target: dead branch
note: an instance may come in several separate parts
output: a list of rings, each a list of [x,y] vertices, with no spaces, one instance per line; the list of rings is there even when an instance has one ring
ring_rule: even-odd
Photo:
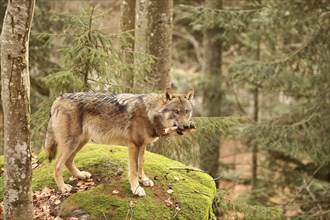
[[[202,50],[199,43],[192,34],[191,34],[184,28],[179,29],[181,30],[173,30],[172,33],[173,35],[183,39],[187,41],[193,45],[197,60],[200,65],[203,66],[203,61],[204,63],[202,56]]]
[[[181,130],[183,129],[180,129],[176,126],[170,128],[166,128],[162,130],[162,134],[167,134],[181,132],[190,132],[196,130],[196,128],[194,126],[187,129]]]
[[[312,182],[313,179],[317,172],[323,167],[324,163],[322,163],[314,172],[308,181],[304,185],[294,198],[286,204],[285,205],[283,209],[283,213],[284,212],[287,210],[288,206],[290,206],[302,193],[306,188],[307,187],[309,187]]]
[[[191,168],[177,167],[171,167],[168,169],[173,170],[184,170],[188,172],[193,171],[197,172],[201,172],[206,173],[205,171],[197,169]]]

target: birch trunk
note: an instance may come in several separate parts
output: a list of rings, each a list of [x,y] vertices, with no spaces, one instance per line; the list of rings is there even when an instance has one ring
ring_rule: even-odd
[[[4,167],[4,218],[16,220],[21,219],[28,220],[33,218],[33,210],[31,184],[31,163],[30,140],[30,108],[29,104],[30,100],[29,69],[28,55],[29,47],[29,38],[35,2],[34,0],[9,0],[4,20],[2,34],[0,39],[1,45],[1,59],[2,99],[4,118],[4,156],[5,160]]]

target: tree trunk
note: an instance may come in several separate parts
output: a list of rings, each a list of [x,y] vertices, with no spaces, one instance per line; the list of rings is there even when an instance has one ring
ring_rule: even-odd
[[[29,39],[32,19],[35,2],[34,0],[9,0],[5,16],[1,38],[1,56],[2,98],[4,118],[4,156],[5,160],[4,167],[4,215],[5,219],[33,219],[33,211],[31,182],[31,162],[30,139],[30,108],[29,104],[30,100],[29,69],[28,55],[29,47]]]
[[[3,112],[2,103],[0,102],[0,155],[3,155],[3,149],[4,151],[3,144],[3,137],[4,133],[3,128]],[[4,2],[0,0],[0,34],[2,33],[2,29],[3,19],[5,13],[6,7],[7,6]],[[1,62],[0,64],[0,74],[1,72]],[[0,53],[1,51],[1,42],[0,44]],[[1,73],[0,75],[0,83],[1,81]],[[0,95],[0,99],[1,101],[1,93]],[[0,56],[1,58],[1,53]],[[0,88],[1,90],[1,85]]]
[[[135,86],[134,85],[134,68],[133,70],[134,58],[133,54],[134,48],[134,41],[135,31],[134,33],[135,25],[135,16],[136,4],[136,0],[122,0],[121,11],[121,31],[124,32],[130,32],[131,36],[131,37],[126,38],[127,40],[126,44],[122,46],[122,50],[127,51],[125,54],[126,63],[129,65],[128,70],[125,79],[127,88]]]
[[[210,28],[204,32],[203,41],[203,52],[204,58],[203,71],[205,78],[203,93],[203,104],[206,116],[221,116],[221,67],[222,61],[221,57],[222,51],[222,42],[216,39],[216,35],[222,30],[217,27],[215,28]],[[200,158],[200,167],[204,170],[208,172],[212,177],[217,177],[219,174],[219,166],[220,144],[219,139],[214,139],[216,140],[211,141],[207,147],[201,147]],[[222,6],[222,1],[207,0],[205,3],[205,6],[211,8],[220,9]]]
[[[173,0],[160,1],[158,0],[150,0],[148,11],[148,20],[149,20],[147,32],[147,44],[148,50],[150,54],[156,57],[156,60],[152,67],[151,74],[155,80],[156,78],[155,87],[161,90],[171,86],[170,83],[171,58],[172,36],[173,10]]]
[[[155,61],[149,74],[149,80],[153,82],[153,87],[162,90],[165,88],[170,87],[171,52],[172,41],[173,5],[173,0],[160,1],[158,0],[138,0],[136,21],[135,28],[135,35],[138,39],[135,45],[135,50],[139,52],[145,52],[155,57]]]
[[[257,179],[258,155],[258,144],[256,143],[254,143],[252,147],[252,175],[251,182],[252,190],[256,188],[257,183]],[[253,113],[253,118],[256,124],[257,122],[258,124],[259,106],[259,91],[258,84],[253,91],[253,104],[254,108]],[[257,45],[257,51],[256,60],[260,60],[260,40],[258,40]]]

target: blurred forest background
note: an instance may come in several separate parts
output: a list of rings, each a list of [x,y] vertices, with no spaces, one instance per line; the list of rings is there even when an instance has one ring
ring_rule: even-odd
[[[57,95],[64,92],[83,91],[97,91],[113,93],[127,92],[136,93],[162,92],[167,85],[178,91],[195,88],[194,121],[197,125],[197,131],[188,135],[163,138],[149,150],[200,168],[209,173],[217,181],[218,195],[213,207],[219,219],[269,219],[279,215],[285,219],[330,219],[330,46],[329,41],[330,5],[328,0],[173,0],[173,7],[168,5],[171,1],[154,0],[159,7],[150,12],[143,1],[96,0],[86,1],[63,1],[37,0],[34,15],[30,45],[30,68],[32,124],[32,151],[36,154],[42,150],[50,105]],[[155,27],[141,28],[148,18],[148,12],[160,17],[165,13],[161,10],[170,10],[173,15],[164,31],[172,37],[165,39],[156,33]],[[7,1],[0,0],[0,29],[2,25]],[[158,54],[153,51],[159,43],[168,45],[167,49]],[[3,122],[0,116],[1,151],[2,150]],[[167,63],[159,67],[159,61]],[[130,7],[137,8],[136,14]],[[140,19],[134,22],[137,15]]]

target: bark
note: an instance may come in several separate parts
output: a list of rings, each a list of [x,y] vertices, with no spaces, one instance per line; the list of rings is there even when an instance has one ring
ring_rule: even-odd
[[[209,29],[204,32],[203,41],[203,54],[204,56],[203,71],[205,78],[203,93],[203,104],[206,116],[221,116],[221,66],[222,62],[221,58],[222,50],[222,42],[216,39],[216,35],[222,30],[218,27],[214,27]],[[218,139],[211,141],[207,147],[202,147],[200,154],[200,167],[207,172],[213,177],[219,176],[219,166],[220,144],[220,135]],[[219,9],[222,5],[222,1],[207,0],[205,3],[206,7]]]
[[[255,189],[257,185],[258,159],[258,148],[259,148],[257,143],[254,143],[252,147],[252,177],[251,182],[252,190],[254,190]],[[255,123],[258,123],[259,116],[258,118],[259,112],[259,85],[255,85],[255,87],[253,93],[253,102],[254,108],[253,116]],[[255,58],[256,56],[256,60],[260,60],[260,46],[261,42],[260,39],[260,35],[257,39],[257,44],[256,53]],[[260,4],[261,4],[261,1],[260,0],[256,1]],[[259,26],[258,25],[257,30],[259,30]]]
[[[122,49],[128,52],[124,53],[126,54],[125,58],[126,62],[129,66],[133,66],[134,62],[134,58],[133,54],[134,48],[134,41],[135,31],[134,33],[135,25],[135,18],[136,0],[122,0],[121,11],[121,31],[124,32],[130,32],[131,36],[127,38],[127,41],[125,45],[122,45]],[[128,87],[133,87],[134,85],[134,71],[135,70],[130,67],[129,67],[125,79],[127,88]]]
[[[5,160],[4,167],[4,219],[33,219],[33,213],[31,183],[31,162],[30,139],[30,108],[29,104],[30,100],[30,92],[28,64],[29,39],[32,19],[35,2],[34,0],[9,0],[5,16],[1,38],[1,58],[2,98],[4,118],[4,156]]]
[[[156,0],[151,0],[148,9],[148,20],[149,20],[147,32],[147,44],[148,50],[150,54],[156,57],[156,60],[152,67],[151,73],[156,80],[155,87],[161,90],[170,86],[171,53],[172,41],[172,34],[173,12],[173,0],[162,1]]]
[[[258,144],[256,143],[254,143],[252,147],[252,176],[251,183],[252,189],[255,189],[257,184],[257,171],[258,163]],[[253,114],[253,118],[256,124],[257,122],[258,124],[259,106],[259,92],[258,85],[257,85],[254,90],[253,93],[253,103],[254,107]],[[257,47],[256,60],[260,60],[260,40],[258,40]]]
[[[136,10],[135,29],[135,36],[137,39],[135,42],[134,46],[134,50],[138,52],[141,52],[146,53],[147,51],[146,43],[146,39],[148,23],[148,19],[147,15],[148,11],[147,12],[148,5],[150,0],[136,0]]]
[[[2,103],[0,102],[0,155],[3,155],[3,134],[4,136],[3,129],[3,114]],[[5,13],[6,7],[7,5],[2,1],[0,1],[0,36],[2,32],[2,30],[3,18]],[[1,71],[1,62],[0,64],[0,73]],[[1,50],[1,43],[0,45],[0,52]],[[0,76],[0,83],[1,81],[1,74]],[[1,93],[0,95],[0,99],[1,101]],[[1,90],[1,85],[0,88]],[[1,54],[0,56],[1,58]]]
[[[171,52],[172,40],[173,7],[173,0],[160,1],[158,0],[138,0],[137,9],[136,26],[135,33],[138,40],[135,44],[135,50],[141,52],[145,52],[155,57],[155,62],[152,66],[149,76],[150,79],[153,83],[154,88],[162,90],[165,88],[170,87]]]

